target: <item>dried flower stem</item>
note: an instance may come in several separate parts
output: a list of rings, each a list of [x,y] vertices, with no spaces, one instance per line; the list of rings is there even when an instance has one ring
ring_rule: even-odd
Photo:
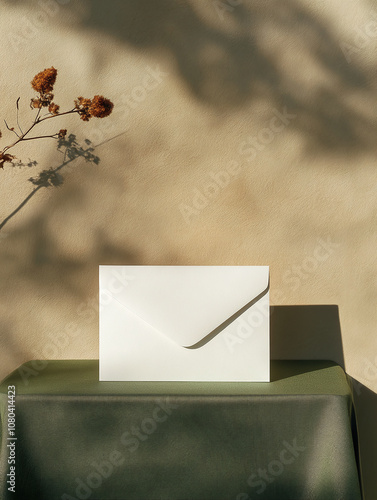
[[[53,101],[54,95],[52,92],[57,76],[57,71],[53,66],[40,72],[35,76],[31,82],[31,87],[40,95],[31,99],[30,104],[31,109],[36,108],[37,112],[33,122],[24,133],[21,127],[19,120],[19,106],[20,96],[16,102],[16,108],[17,110],[16,119],[19,132],[13,127],[9,127],[5,120],[5,124],[8,130],[12,132],[17,136],[17,140],[0,151],[0,168],[3,169],[6,162],[11,163],[15,157],[7,152],[8,151],[22,141],[48,138],[61,139],[65,137],[67,133],[67,129],[60,129],[57,133],[53,134],[30,137],[26,137],[38,124],[51,118],[75,113],[78,114],[83,121],[89,121],[91,117],[103,118],[110,115],[114,106],[112,102],[101,95],[96,95],[91,99],[79,97],[74,101],[74,108],[62,113],[59,112],[60,106]],[[42,117],[40,116],[42,108],[48,108],[48,114]]]
[[[29,128],[23,133],[19,136],[15,131],[9,128],[7,124],[6,125],[8,129],[13,131],[19,137],[16,141],[10,145],[5,147],[1,152],[4,153],[15,146],[22,141],[37,139],[44,138],[56,138],[57,134],[50,135],[38,136],[27,138],[26,139],[26,135],[38,124],[48,119],[69,114],[78,113],[78,111],[75,107],[71,110],[61,113],[57,115],[49,115],[42,118],[39,117],[41,108],[39,108],[36,116],[33,122]]]
[[[25,141],[37,139],[50,138],[56,138],[58,137],[58,133],[50,135],[46,135],[38,136],[28,138],[24,138],[21,140]]]
[[[19,104],[20,98],[19,96],[16,102],[17,114],[17,124],[19,129],[21,133],[22,136],[23,132],[19,123]]]

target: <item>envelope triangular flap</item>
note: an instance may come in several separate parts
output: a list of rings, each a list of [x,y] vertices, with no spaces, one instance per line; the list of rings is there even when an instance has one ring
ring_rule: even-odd
[[[269,266],[100,266],[101,290],[105,289],[130,312],[134,314],[174,342],[183,347],[189,347],[196,344],[267,289],[269,280]],[[123,275],[124,286],[108,286],[118,276],[121,284]]]

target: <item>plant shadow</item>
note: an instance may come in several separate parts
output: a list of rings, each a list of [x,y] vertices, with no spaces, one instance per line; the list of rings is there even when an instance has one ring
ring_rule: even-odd
[[[169,61],[191,95],[203,105],[221,113],[242,109],[261,100],[267,101],[271,109],[288,110],[296,117],[289,126],[305,139],[307,155],[327,152],[347,155],[367,150],[375,151],[375,119],[351,104],[349,97],[356,94],[366,96],[374,103],[376,92],[371,82],[373,77],[357,57],[350,59],[343,45],[352,43],[352,33],[341,39],[327,19],[295,0],[261,2],[201,2],[194,0],[141,0],[134,2],[112,1],[112,8],[105,12],[102,0],[91,0],[88,13],[81,21],[83,29],[93,29],[108,33],[137,50],[144,51],[149,50],[164,67],[167,54]],[[311,63],[303,71],[329,75],[327,83],[315,78],[306,79],[294,69],[301,66],[304,58]],[[289,48],[289,58],[286,65],[280,62],[287,57],[280,49],[285,43]],[[270,45],[267,41],[268,33],[273,33],[272,40],[281,40],[281,44]],[[300,51],[296,51],[293,40],[299,40]]]
[[[64,176],[61,171],[64,169],[66,173],[72,167],[72,163],[78,158],[82,158],[88,163],[99,164],[100,158],[94,153],[95,147],[89,139],[84,140],[85,146],[79,143],[75,134],[70,134],[68,137],[58,138],[57,149],[63,156],[62,162],[56,167],[42,170],[37,176],[28,178],[35,187],[29,194],[0,224],[0,230],[35,196],[40,189],[51,187],[60,187],[64,182]],[[18,167],[21,168],[25,166],[31,168],[39,163],[34,160],[30,160],[26,163],[20,162],[14,163],[14,168]]]

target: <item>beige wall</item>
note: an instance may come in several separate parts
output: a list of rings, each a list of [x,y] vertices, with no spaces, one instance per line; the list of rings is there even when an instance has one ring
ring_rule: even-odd
[[[366,413],[377,390],[377,274],[376,257],[377,235],[376,92],[377,6],[366,0],[334,0],[325,3],[306,0],[235,1],[157,0],[120,1],[80,0],[1,1],[2,39],[1,116],[15,124],[15,100],[20,96],[21,123],[28,123],[32,114],[27,104],[33,94],[29,83],[36,72],[53,65],[60,71],[54,93],[61,108],[68,108],[76,96],[102,93],[113,100],[116,108],[111,118],[83,123],[76,116],[49,122],[46,132],[64,127],[76,135],[81,145],[86,137],[98,145],[99,165],[79,158],[60,171],[65,181],[60,187],[41,188],[0,231],[0,276],[1,378],[24,361],[34,358],[94,358],[98,356],[97,284],[98,264],[270,264],[272,303],[281,305],[338,304],[346,371],[357,380]],[[15,168],[6,165],[0,176],[0,221],[5,219],[34,189],[28,179],[45,169],[60,166],[61,156],[52,140],[24,143],[13,152],[23,160],[38,160],[38,166]],[[302,343],[296,357],[329,357],[326,328],[317,342]],[[370,456],[376,458],[376,448],[370,446],[364,466],[372,471]],[[3,146],[13,138],[2,126]],[[209,186],[220,174],[223,186]]]

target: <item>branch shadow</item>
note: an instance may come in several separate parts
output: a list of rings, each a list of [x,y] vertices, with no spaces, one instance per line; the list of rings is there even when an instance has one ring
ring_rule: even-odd
[[[112,8],[105,11],[101,0],[91,0],[87,17],[81,21],[83,28],[101,30],[141,51],[149,50],[156,56],[168,57],[192,96],[202,103],[222,113],[243,108],[258,100],[267,100],[269,108],[287,109],[296,116],[289,126],[306,141],[307,153],[334,152],[344,155],[369,150],[376,151],[375,132],[376,120],[357,108],[348,97],[356,94],[364,100],[368,98],[374,102],[376,96],[372,74],[362,66],[360,56],[348,61],[341,44],[351,41],[340,37],[325,19],[306,8],[297,0],[243,3],[232,7],[228,2],[217,2],[229,6],[225,12],[216,11],[216,2],[209,3],[205,7],[194,0],[141,0],[134,2],[112,1]],[[311,73],[327,75],[326,81],[315,78],[300,78],[306,72]],[[270,45],[265,35],[266,31],[272,35],[271,39],[281,39],[281,44]],[[288,52],[293,60],[286,66],[281,61]],[[284,43],[288,44],[288,51],[282,53]],[[296,46],[300,46],[300,53],[296,52]]]
[[[98,165],[101,159],[94,153],[95,148],[89,139],[84,140],[86,147],[79,144],[75,134],[71,134],[66,138],[58,138],[57,150],[64,155],[62,163],[58,167],[45,169],[40,172],[36,177],[29,178],[29,180],[35,187],[23,201],[6,217],[0,223],[0,231],[42,188],[55,187],[60,187],[64,182],[64,177],[60,171],[68,166],[79,157],[83,158],[86,162]],[[30,161],[26,163],[20,162],[15,163],[13,168],[25,166],[30,167],[37,165],[37,161]]]

